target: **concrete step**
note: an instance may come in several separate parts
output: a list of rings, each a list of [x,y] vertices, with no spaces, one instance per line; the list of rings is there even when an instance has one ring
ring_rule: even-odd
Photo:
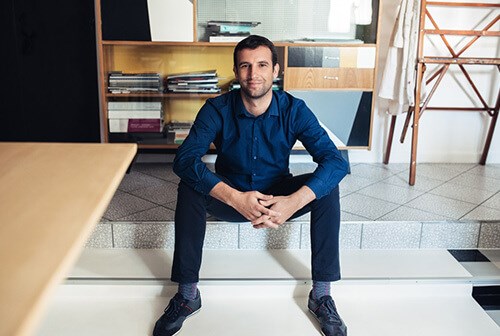
[[[343,279],[331,287],[340,313],[348,326],[350,336],[424,336],[500,335],[500,328],[471,296],[474,276],[445,250],[342,250],[341,257]],[[317,324],[307,311],[307,296],[311,285],[309,264],[310,256],[308,250],[205,250],[200,285],[203,303],[202,310],[187,321],[179,335],[298,335],[321,335]],[[151,335],[154,323],[176,290],[176,285],[169,280],[172,250],[86,249],[70,274],[67,281],[59,287],[36,334],[40,336],[67,335],[75,336],[86,335]],[[489,272],[489,283],[499,283],[500,275]]]

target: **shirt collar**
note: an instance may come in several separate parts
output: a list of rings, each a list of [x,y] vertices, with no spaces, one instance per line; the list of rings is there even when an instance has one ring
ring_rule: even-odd
[[[249,112],[248,112],[243,103],[241,96],[240,90],[234,90],[236,94],[236,99],[235,103],[236,111],[237,116],[242,117],[255,117]],[[266,118],[270,116],[279,116],[279,107],[276,95],[273,92],[271,104],[263,115],[260,115],[264,118]]]

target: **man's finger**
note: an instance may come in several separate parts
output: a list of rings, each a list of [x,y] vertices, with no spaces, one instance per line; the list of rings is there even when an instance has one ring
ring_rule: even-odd
[[[263,200],[259,200],[259,203],[264,206],[267,207],[268,207],[276,203],[277,201],[278,203],[278,199],[274,198],[275,199]]]
[[[265,221],[265,222],[258,224],[252,226],[257,229],[265,228],[269,228],[278,229],[279,227],[280,226],[268,220]]]
[[[271,195],[266,195],[261,193],[257,191],[255,192],[258,199],[259,198],[261,200],[268,200],[273,198],[273,196]]]
[[[262,214],[272,217],[280,217],[281,215],[281,213],[274,210],[270,209],[264,207],[264,210],[262,210]]]

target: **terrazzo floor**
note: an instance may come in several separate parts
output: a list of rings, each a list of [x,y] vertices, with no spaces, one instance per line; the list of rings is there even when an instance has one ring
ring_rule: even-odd
[[[346,176],[340,184],[342,221],[441,221],[454,220],[487,221],[500,219],[500,164],[489,164],[484,166],[476,164],[418,164],[416,183],[413,187],[408,184],[408,164],[381,164],[351,163],[351,175]],[[174,215],[178,177],[172,172],[172,165],[168,163],[133,163],[130,173],[125,176],[101,221],[173,221]],[[293,175],[314,171],[315,163],[292,163],[290,169]]]

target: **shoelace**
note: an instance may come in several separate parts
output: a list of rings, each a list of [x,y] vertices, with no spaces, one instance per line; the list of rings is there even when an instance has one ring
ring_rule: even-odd
[[[178,312],[179,314],[180,309],[182,306],[182,302],[177,300],[171,300],[170,304],[168,306],[164,311],[167,317],[177,317]]]
[[[325,300],[321,306],[325,308],[323,309],[327,311],[326,312],[325,316],[329,318],[327,319],[332,322],[337,324],[341,324],[340,318],[337,312],[336,313],[336,308],[334,304],[333,300]]]

